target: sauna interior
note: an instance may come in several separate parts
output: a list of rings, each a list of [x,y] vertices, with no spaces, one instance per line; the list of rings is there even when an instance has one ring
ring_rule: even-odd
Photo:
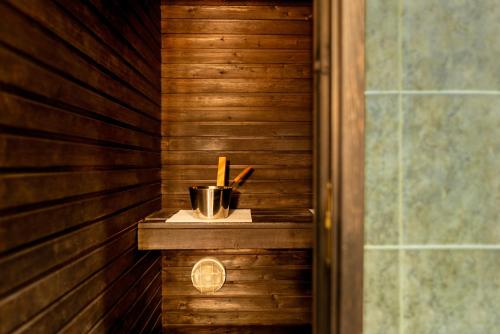
[[[0,2],[0,239],[0,333],[311,333],[312,309],[312,149],[312,41],[313,15],[312,0],[203,0],[123,1],[9,0]],[[226,156],[229,161],[229,180],[250,164],[255,170],[233,194],[232,205],[239,209],[251,209],[253,223],[167,224],[164,220],[180,209],[190,209],[188,186],[215,184],[218,156]],[[225,268],[225,282],[217,292],[203,293],[194,288],[190,274],[196,262],[205,257],[216,258]]]

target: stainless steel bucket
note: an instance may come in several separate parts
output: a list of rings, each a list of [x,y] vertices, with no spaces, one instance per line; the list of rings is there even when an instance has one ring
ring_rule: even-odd
[[[200,217],[209,219],[226,218],[229,214],[229,209],[232,190],[232,187],[212,186],[194,186],[189,188],[191,204],[194,212]]]

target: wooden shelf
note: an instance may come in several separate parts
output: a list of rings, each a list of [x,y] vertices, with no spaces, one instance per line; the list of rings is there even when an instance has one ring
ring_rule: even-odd
[[[312,248],[313,241],[312,226],[312,213],[306,209],[299,210],[252,210],[252,223],[168,223],[164,221],[175,212],[168,210],[160,210],[147,217],[139,223],[138,232],[138,247],[142,250],[217,249],[275,249]]]

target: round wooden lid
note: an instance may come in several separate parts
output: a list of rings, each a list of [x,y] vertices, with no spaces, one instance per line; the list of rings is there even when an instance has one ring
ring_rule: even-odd
[[[191,274],[191,279],[194,287],[202,293],[213,293],[219,290],[223,285],[225,281],[226,276],[224,267],[220,261],[214,258],[207,257],[198,261],[193,267]]]

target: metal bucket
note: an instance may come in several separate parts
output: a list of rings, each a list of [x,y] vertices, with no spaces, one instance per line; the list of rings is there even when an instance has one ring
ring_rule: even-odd
[[[230,198],[231,200],[232,187],[212,186],[194,186],[189,188],[191,204],[193,210],[199,217],[209,219],[226,218],[229,214]]]

